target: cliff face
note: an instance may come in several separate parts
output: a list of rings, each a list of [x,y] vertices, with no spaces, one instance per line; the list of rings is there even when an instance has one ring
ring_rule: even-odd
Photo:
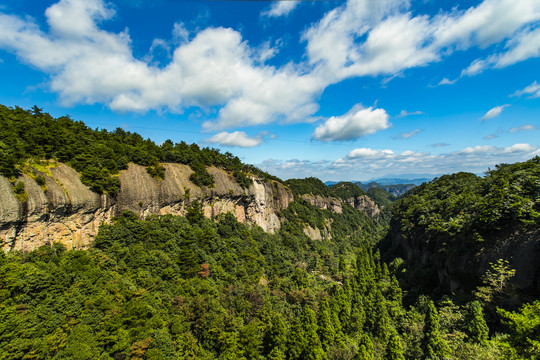
[[[491,267],[490,263],[494,263],[499,259],[508,260],[510,267],[516,270],[515,276],[510,280],[516,289],[538,296],[540,292],[540,230],[534,229],[518,231],[510,229],[499,232],[479,243],[473,244],[455,244],[448,238],[429,239],[423,231],[417,231],[413,236],[407,237],[403,236],[399,219],[392,219],[390,226],[391,253],[403,257],[409,269],[418,269],[426,275],[426,271],[434,271],[436,286],[441,292],[466,293],[475,289],[481,282],[481,278]]]
[[[77,248],[84,247],[91,243],[102,222],[109,222],[111,218],[125,210],[130,210],[142,217],[152,214],[163,214],[184,215],[189,204],[196,200],[202,202],[204,214],[209,217],[229,212],[233,213],[240,222],[257,224],[269,233],[280,229],[281,223],[278,214],[280,210],[287,208],[294,199],[291,191],[278,182],[265,182],[256,178],[248,189],[242,189],[235,181],[232,175],[214,167],[207,169],[216,182],[213,188],[199,188],[188,179],[193,171],[189,166],[178,164],[163,164],[166,170],[164,180],[156,180],[149,175],[144,167],[131,164],[128,169],[120,172],[121,187],[118,196],[114,199],[107,195],[98,195],[81,183],[79,174],[71,168],[63,164],[56,165],[35,173],[45,178],[45,186],[39,186],[31,176],[24,175],[17,180],[24,183],[27,199],[23,203],[14,195],[12,183],[0,175],[0,247],[4,250],[21,250],[28,251],[50,242],[61,242],[68,248]]]
[[[312,205],[324,210],[330,210],[340,214],[343,212],[343,203],[347,204],[371,217],[373,217],[379,214],[381,210],[377,204],[367,195],[358,196],[343,200],[332,197],[324,197],[319,195],[315,196],[310,194],[308,195],[302,195],[302,198]]]

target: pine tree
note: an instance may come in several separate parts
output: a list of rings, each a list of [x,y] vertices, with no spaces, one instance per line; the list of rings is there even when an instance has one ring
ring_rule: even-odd
[[[387,346],[386,351],[386,355],[385,359],[390,360],[405,360],[403,353],[403,348],[400,337],[396,330],[392,328]]]
[[[287,350],[289,360],[301,359],[304,351],[307,346],[307,343],[305,334],[304,325],[300,317],[296,316],[293,320],[291,328],[289,333],[287,345]]]
[[[265,346],[269,353],[274,352],[274,353],[278,350],[282,353],[286,347],[287,339],[286,328],[281,316],[275,315],[271,321],[271,326],[265,337]]]
[[[330,306],[328,305],[328,301],[325,297],[321,303],[321,307],[319,311],[319,338],[320,336],[322,346],[324,351],[328,351],[328,348],[334,343],[334,339],[336,335],[336,329],[335,331],[330,310]]]
[[[470,303],[467,316],[467,320],[466,331],[469,336],[473,341],[478,343],[483,344],[487,341],[489,333],[489,329],[484,318],[483,313],[482,307],[479,301],[475,301]]]
[[[424,355],[425,359],[432,359],[449,357],[450,353],[450,350],[447,344],[441,336],[439,329],[439,317],[433,301],[430,301],[428,305],[424,327],[424,337],[423,341],[424,349]]]
[[[318,328],[316,318],[315,312],[308,307],[310,306],[305,306],[303,314],[303,323],[305,331],[306,345],[302,359],[313,360],[324,360],[326,357],[321,342],[317,333]]]
[[[374,356],[374,350],[373,343],[371,339],[367,334],[363,334],[360,339],[359,344],[358,343],[359,349],[357,354],[354,358],[354,360],[373,360]]]

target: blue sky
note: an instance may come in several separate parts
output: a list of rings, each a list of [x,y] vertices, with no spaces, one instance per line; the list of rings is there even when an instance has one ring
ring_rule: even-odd
[[[68,115],[93,127],[132,130],[159,143],[168,139],[219,148],[284,179],[315,176],[325,180],[365,180],[388,175],[436,175],[461,171],[482,173],[497,163],[523,161],[539,154],[540,100],[540,1],[534,0],[438,1],[364,0],[334,1],[180,1],[21,0],[0,2],[0,104],[29,108],[36,104],[54,116]]]

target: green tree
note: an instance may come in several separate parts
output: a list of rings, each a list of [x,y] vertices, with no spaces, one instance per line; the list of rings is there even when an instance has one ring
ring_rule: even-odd
[[[424,336],[423,343],[425,359],[431,359],[444,358],[450,356],[450,350],[447,344],[440,334],[439,316],[433,301],[430,301],[427,308],[424,326]]]
[[[403,353],[403,348],[400,336],[399,335],[396,330],[392,328],[390,332],[389,340],[386,349],[386,355],[385,359],[390,360],[405,360]]]
[[[511,331],[510,333],[509,342],[518,352],[522,356],[526,359],[540,359],[540,300],[537,300],[532,303],[523,305],[519,311],[515,312],[506,311],[502,309],[498,309],[498,313],[503,319],[503,321]]]
[[[335,331],[328,302],[326,298],[324,298],[321,303],[319,313],[319,327],[318,331],[322,346],[323,350],[328,352],[328,348],[334,343]]]
[[[489,329],[484,318],[482,307],[479,301],[475,301],[469,304],[468,313],[466,319],[466,331],[468,335],[473,341],[481,344],[485,344],[488,339]]]
[[[503,259],[498,259],[496,263],[490,263],[491,268],[487,270],[486,274],[482,277],[483,285],[479,287],[475,293],[478,299],[486,303],[498,302],[497,300],[504,295],[507,297],[510,285],[509,281],[515,274],[515,270],[511,268],[508,261]]]

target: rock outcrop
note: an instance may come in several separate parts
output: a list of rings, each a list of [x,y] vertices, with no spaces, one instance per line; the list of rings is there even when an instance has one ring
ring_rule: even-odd
[[[18,200],[13,191],[13,186],[8,179],[0,176],[0,247],[4,250],[19,250],[28,251],[47,243],[61,242],[68,248],[83,248],[89,245],[97,233],[100,224],[108,221],[125,210],[131,210],[142,218],[151,214],[166,214],[183,215],[190,204],[196,200],[200,201],[205,215],[210,217],[229,212],[234,214],[240,222],[257,224],[268,232],[274,232],[282,226],[278,215],[281,210],[287,208],[294,199],[290,190],[278,182],[253,178],[253,184],[247,189],[242,189],[235,181],[233,176],[222,170],[214,167],[207,169],[216,182],[214,188],[199,188],[189,180],[192,170],[186,165],[165,163],[165,180],[152,178],[142,166],[130,164],[128,169],[120,172],[121,188],[116,198],[94,193],[80,181],[80,175],[66,164],[55,164],[34,173],[45,178],[45,184],[41,187],[31,176],[25,175],[16,180],[24,183],[27,197],[25,201]]]
[[[430,276],[436,277],[431,280],[440,293],[469,293],[481,284],[482,277],[498,259],[504,259],[508,261],[511,268],[516,270],[515,276],[510,280],[516,289],[536,296],[540,295],[540,229],[508,229],[495,233],[481,242],[472,244],[457,243],[449,238],[442,238],[431,239],[422,231],[416,231],[413,236],[407,237],[402,233],[399,219],[392,219],[390,226],[389,238],[390,242],[388,253],[403,258],[407,264],[407,269],[422,275],[423,282]],[[419,282],[414,279],[409,279],[412,283]]]
[[[325,197],[318,195],[307,194],[302,196],[302,198],[314,206],[324,210],[330,210],[336,213],[341,214],[343,211],[343,202],[358,210],[363,212],[370,217],[374,217],[382,211],[379,207],[369,196],[365,195],[358,196],[343,200],[333,197]]]

